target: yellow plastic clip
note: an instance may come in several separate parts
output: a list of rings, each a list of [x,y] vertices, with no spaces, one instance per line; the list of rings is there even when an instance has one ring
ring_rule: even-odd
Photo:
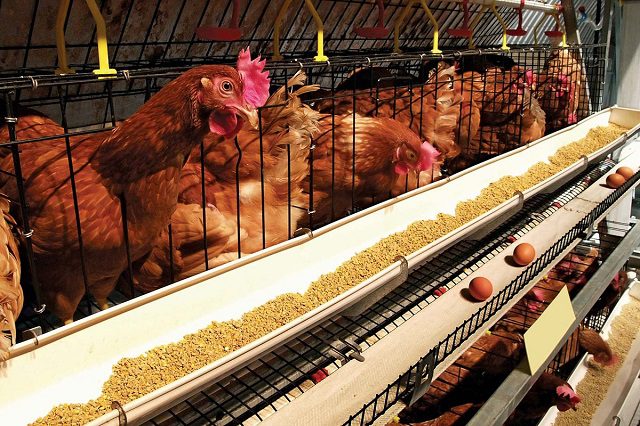
[[[428,18],[434,29],[433,44],[432,53],[438,54],[443,52],[438,48],[439,38],[439,29],[437,21],[433,16],[425,0],[408,0],[407,4],[395,22],[394,27],[394,53],[402,53],[399,44],[400,27],[416,1],[419,1]]]
[[[305,3],[311,14],[316,26],[318,47],[317,45],[317,55],[313,59],[318,62],[324,62],[328,60],[328,57],[324,55],[323,36],[323,22],[313,4],[311,0],[305,0]],[[281,23],[285,13],[290,6],[292,0],[285,0],[278,13],[274,24],[273,49],[272,60],[282,60],[283,58],[280,52],[280,45],[279,41],[280,35]]]
[[[93,71],[94,74],[101,75],[116,75],[116,70],[109,67],[108,46],[106,32],[106,25],[95,0],[85,0],[96,25],[97,42],[99,59],[99,69]],[[57,74],[64,74],[76,72],[68,66],[64,29],[64,24],[69,7],[70,0],[59,0],[59,4],[56,22],[56,43],[58,54],[59,67],[55,70]]]
[[[113,75],[117,73],[116,70],[109,67],[108,43],[107,41],[106,26],[105,22],[95,1],[96,0],[86,0],[87,5],[95,22],[96,26],[97,41],[99,60],[99,69],[93,71],[94,74],[99,75]]]
[[[510,49],[507,44],[507,29],[508,29],[504,21],[500,15],[497,10],[496,4],[496,0],[493,0],[492,4],[490,8],[492,12],[499,22],[499,23],[502,28],[502,44],[501,49],[505,51],[511,50]]]

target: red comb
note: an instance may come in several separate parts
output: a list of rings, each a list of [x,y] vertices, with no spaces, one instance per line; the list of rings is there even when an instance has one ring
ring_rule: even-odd
[[[542,308],[545,301],[544,299],[542,289],[535,288],[531,290],[527,296],[528,300],[527,299],[525,303],[529,311],[538,312]]]
[[[420,171],[425,171],[430,169],[440,154],[441,153],[428,142],[426,141],[421,144],[419,166]]]
[[[556,388],[557,395],[561,397],[568,398],[572,404],[576,404],[580,402],[581,400],[579,396],[573,390],[570,385],[566,384],[565,385],[561,385]]]
[[[534,75],[533,70],[529,69],[527,69],[524,75],[526,83],[530,86],[534,84]]]
[[[251,58],[249,47],[239,52],[237,63],[237,69],[242,78],[244,86],[243,98],[245,102],[255,107],[263,106],[269,97],[269,89],[270,81],[268,71],[263,71],[267,60],[261,60],[260,56],[253,60]]]
[[[545,302],[543,295],[544,294],[542,290],[538,288],[535,288],[531,290],[532,295],[537,301],[541,302]]]

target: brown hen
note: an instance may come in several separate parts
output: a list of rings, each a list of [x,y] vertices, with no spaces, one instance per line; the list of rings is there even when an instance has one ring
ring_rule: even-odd
[[[545,115],[537,101],[526,86],[532,80],[532,73],[517,66],[505,71],[499,68],[490,68],[483,74],[475,72],[467,72],[462,75],[462,80],[456,83],[456,89],[461,91],[463,102],[461,112],[459,136],[458,140],[462,151],[459,157],[450,162],[449,166],[452,171],[462,170],[489,157],[498,155],[538,139],[544,135],[545,125]]]
[[[469,151],[480,156],[493,156],[501,154],[534,141],[544,136],[545,126],[545,114],[540,107],[537,100],[532,97],[528,89],[524,89],[524,104],[521,105],[522,112],[514,115],[505,122],[494,126],[481,126],[469,147]]]
[[[546,132],[550,133],[572,124],[577,123],[578,119],[577,111],[579,106],[582,87],[582,68],[578,61],[574,58],[572,52],[567,49],[562,49],[551,53],[542,71],[534,77],[532,89],[546,115]]]
[[[570,409],[576,410],[577,405],[580,401],[580,398],[566,381],[554,375],[544,372],[542,374],[518,406],[506,424],[513,425],[517,425],[526,419],[535,419],[544,416],[551,407],[556,406],[559,411],[566,411]]]
[[[399,121],[387,118],[375,117],[363,117],[359,115],[346,114],[334,116],[324,114],[319,122],[321,131],[315,136],[312,163],[312,173],[306,183],[308,191],[313,190],[314,223],[322,222],[344,216],[350,211],[368,206],[374,202],[387,199],[398,182],[402,179],[401,185],[406,184],[402,178],[408,174],[417,176],[420,172],[437,173],[437,162],[438,152],[429,142],[422,142],[416,133]]]
[[[102,308],[107,307],[107,298],[127,264],[122,211],[126,204],[128,237],[131,259],[136,260],[149,252],[157,236],[165,229],[176,206],[181,168],[193,147],[209,130],[233,137],[246,118],[254,122],[257,92],[268,90],[268,80],[261,72],[263,67],[246,59],[248,52],[242,52],[238,64],[243,74],[228,66],[202,66],[189,70],[168,84],[103,140],[85,136],[71,136],[71,142],[78,210],[84,251],[80,251],[65,145],[59,141],[27,144],[22,147],[21,160],[34,233],[32,238],[37,274],[43,299],[49,309],[66,323],[72,321],[74,312],[85,291],[81,260],[83,253],[88,289]],[[0,186],[10,197],[17,198],[16,182],[5,177]],[[0,166],[4,170],[13,171],[13,163],[6,158]]]
[[[299,96],[315,90],[317,86],[303,86],[306,76],[300,71],[268,99],[261,113],[260,129],[242,129],[237,137],[237,148],[233,141],[210,135],[204,138],[202,153],[200,146],[195,147],[189,160],[185,165],[180,182],[178,209],[171,219],[173,267],[170,262],[168,232],[164,232],[151,253],[136,266],[134,273],[134,284],[140,291],[150,291],[176,280],[185,278],[235,259],[240,255],[252,253],[286,240],[292,235],[300,219],[306,216],[306,210],[298,207],[307,204],[307,195],[303,194],[301,182],[309,173],[308,155],[312,134],[317,131],[317,113],[301,103]],[[202,185],[204,177],[207,244],[205,252]]]
[[[356,90],[354,94],[353,90],[336,91],[334,98],[319,102],[317,107],[319,111],[340,116],[355,112],[363,116],[392,118],[410,128],[422,138],[435,146],[441,154],[440,160],[457,156],[460,152],[455,140],[455,135],[458,125],[460,97],[453,89],[453,83],[455,72],[455,67],[442,63],[425,84],[409,87]]]
[[[466,351],[457,359],[456,363],[468,369],[480,370],[492,375],[506,375],[513,369],[522,356],[524,349],[524,342],[522,336],[517,333],[501,332],[494,334],[484,334]]]
[[[47,116],[33,109],[21,107],[16,105],[16,110],[14,114],[17,118],[15,125],[15,135],[17,140],[23,141],[46,137],[51,137],[56,135],[60,135],[64,133],[63,128],[57,123]],[[0,129],[0,144],[11,140],[8,126],[2,126]],[[0,161],[10,155],[11,151],[9,147],[0,147]]]

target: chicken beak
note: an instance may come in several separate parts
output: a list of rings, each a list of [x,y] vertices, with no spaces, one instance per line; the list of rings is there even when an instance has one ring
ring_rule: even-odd
[[[241,117],[245,119],[245,120],[252,128],[257,129],[259,126],[259,118],[258,111],[256,108],[248,106],[236,106],[234,107]]]

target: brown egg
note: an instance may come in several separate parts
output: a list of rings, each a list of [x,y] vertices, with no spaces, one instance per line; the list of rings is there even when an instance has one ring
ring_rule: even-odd
[[[615,173],[608,175],[606,179],[606,185],[611,188],[615,189],[619,187],[625,183],[625,179],[622,175]]]
[[[521,266],[526,266],[534,260],[536,254],[534,248],[531,244],[527,243],[522,243],[517,246],[514,250],[513,255],[513,259],[515,263]]]
[[[493,291],[493,287],[490,281],[483,277],[476,277],[471,280],[469,287],[469,292],[473,298],[479,301],[483,301],[490,297]]]
[[[625,180],[627,180],[631,178],[635,173],[631,168],[627,167],[621,167],[616,170],[616,173],[624,177]]]

